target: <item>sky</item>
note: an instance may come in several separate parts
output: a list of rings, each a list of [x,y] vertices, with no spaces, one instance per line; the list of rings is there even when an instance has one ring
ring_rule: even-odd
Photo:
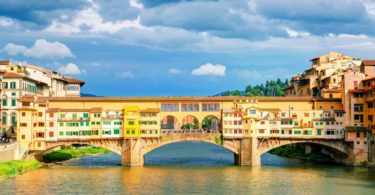
[[[375,0],[369,0],[224,0],[53,0],[49,1],[39,0],[0,0],[0,59],[9,59],[18,64],[33,64],[58,71],[67,76],[86,80],[81,92],[103,96],[208,96],[229,90],[244,89],[246,85],[262,84],[267,80],[279,78],[283,80],[297,74],[310,67],[309,59],[333,51],[341,52],[354,57],[366,59],[375,59]]]

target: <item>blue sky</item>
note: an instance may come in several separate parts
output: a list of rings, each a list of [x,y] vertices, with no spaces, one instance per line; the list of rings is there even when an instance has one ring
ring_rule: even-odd
[[[262,83],[266,80],[279,78],[284,79],[294,75],[309,67],[310,58],[332,51],[337,51],[356,57],[368,59],[375,59],[375,0],[283,0],[164,0],[57,0],[53,1],[31,0],[0,0],[0,58],[7,59],[24,64],[29,63],[60,71],[66,75],[85,80],[82,92],[105,96],[202,96],[213,95],[226,90],[244,89],[246,85]]]

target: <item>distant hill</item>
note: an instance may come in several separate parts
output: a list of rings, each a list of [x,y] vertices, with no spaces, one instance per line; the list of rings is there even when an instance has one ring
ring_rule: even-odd
[[[101,97],[103,96],[92,95],[94,94],[81,93],[81,95],[80,93],[81,97]]]

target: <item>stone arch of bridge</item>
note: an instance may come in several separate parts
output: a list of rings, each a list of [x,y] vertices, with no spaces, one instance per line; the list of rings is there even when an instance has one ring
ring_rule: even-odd
[[[173,139],[175,140],[167,141],[143,147],[142,152],[142,154],[143,156],[156,149],[162,147],[166,145],[182,142],[203,142],[213,144],[223,148],[237,155],[239,154],[239,149],[236,147],[230,145],[224,144],[219,144],[214,141],[202,139],[188,139],[190,140],[182,139]]]
[[[341,140],[291,140],[268,140],[266,141],[258,140],[258,144],[257,149],[258,149],[258,153],[261,156],[266,153],[270,151],[279,147],[291,144],[310,144],[323,146],[332,150],[338,153],[339,154],[346,156],[348,152],[346,149],[345,144],[341,142],[343,141]]]
[[[57,147],[73,145],[74,144],[84,144],[92,146],[97,147],[103,148],[111,151],[117,154],[121,155],[122,153],[122,144],[121,140],[100,140],[96,141],[63,141],[51,142],[49,145],[47,142],[46,147],[46,149],[40,153],[44,154],[49,152],[53,149]]]

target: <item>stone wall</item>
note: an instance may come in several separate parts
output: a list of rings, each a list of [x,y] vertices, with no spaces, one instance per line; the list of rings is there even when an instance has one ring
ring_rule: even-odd
[[[18,142],[13,143],[4,145],[0,145],[0,162],[5,162],[13,160],[18,159]]]

